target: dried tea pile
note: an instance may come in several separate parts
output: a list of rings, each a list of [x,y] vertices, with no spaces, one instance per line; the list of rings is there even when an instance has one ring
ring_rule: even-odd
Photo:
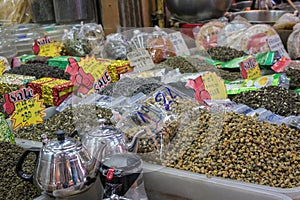
[[[108,96],[118,97],[120,96],[131,97],[141,92],[147,95],[154,91],[162,85],[156,79],[150,78],[149,79],[143,78],[133,78],[135,79],[127,78],[123,78],[117,82],[109,84],[108,86],[104,88],[104,90],[100,92],[100,94]]]
[[[260,108],[264,108],[271,111],[276,114],[283,116],[289,116],[293,115],[298,116],[300,115],[300,95],[290,90],[285,89],[280,87],[271,86],[255,91],[251,91],[242,93],[231,97],[231,100],[237,103],[245,104],[249,106],[254,109]]]
[[[42,124],[35,125],[31,125],[27,127],[21,128],[15,131],[15,137],[18,138],[40,141],[42,134],[47,134],[47,137],[50,139],[56,138],[55,133],[58,129],[65,130],[67,135],[71,136],[70,135],[75,129],[79,130],[85,129],[87,126],[94,127],[99,125],[98,119],[106,119],[108,125],[111,125],[110,119],[112,116],[112,112],[108,109],[93,105],[82,105],[66,109],[62,112],[55,115],[51,117]]]
[[[136,95],[141,92],[142,93],[146,94],[147,95],[154,91],[158,88],[162,86],[161,84],[155,83],[148,83],[150,84],[146,84],[142,85],[135,90],[132,95],[134,95],[132,96]]]
[[[286,74],[289,79],[290,77],[290,89],[295,89],[300,88],[300,69],[296,69],[290,68],[284,72],[286,73]]]
[[[64,72],[65,71],[55,66],[48,66],[47,64],[37,63],[32,63],[30,64],[24,64],[18,67],[15,67],[8,71],[7,73],[13,74],[26,75],[31,76],[35,76],[37,80],[38,79],[45,77],[59,78],[60,79],[70,80],[70,75]]]
[[[225,80],[232,81],[239,80],[237,79],[242,79],[241,73],[239,72],[231,72],[226,70],[220,69],[219,70],[220,76]]]
[[[5,142],[0,141],[0,189],[0,199],[5,200],[9,199],[10,200],[31,200],[41,195],[36,186],[27,181],[20,179],[17,175],[15,171],[15,167],[17,162],[19,158],[25,150],[21,147],[17,145]],[[32,173],[34,168],[34,162],[35,156],[33,155],[29,155],[27,160],[23,167],[24,171]]]
[[[232,81],[239,80],[237,79],[242,79],[241,73],[239,72],[231,72],[221,69],[219,69],[213,65],[208,63],[204,60],[194,57],[186,57],[188,58],[183,58],[196,68],[197,72],[203,72],[207,71],[214,72],[219,76],[225,80]]]
[[[279,126],[264,122],[260,122],[254,118],[247,116],[234,113],[217,113],[213,114],[205,110],[195,110],[186,116],[190,119],[189,123],[182,123],[175,131],[176,135],[168,146],[167,150],[161,155],[157,153],[161,151],[149,145],[149,150],[154,151],[149,153],[142,152],[141,156],[145,161],[156,164],[162,164],[169,167],[185,170],[197,173],[205,174],[209,177],[214,176],[247,182],[251,183],[283,188],[291,188],[300,186],[300,144],[299,140],[300,136],[300,132],[289,128],[285,125]],[[141,145],[147,143],[144,141],[140,141]]]
[[[164,60],[163,64],[168,66],[168,68],[174,69],[178,68],[181,73],[194,73],[198,72],[197,68],[185,59],[186,58],[180,57],[170,57],[172,58],[168,58],[165,62]]]
[[[240,51],[230,47],[221,46],[218,46],[214,47],[210,47],[207,51],[209,55],[210,55],[213,60],[219,60],[217,61],[227,62],[235,58],[242,57],[246,55],[243,51]]]
[[[183,73],[192,73],[203,72],[207,71],[214,72],[225,80],[232,81],[234,81],[242,78],[241,73],[239,72],[230,72],[225,70],[219,69],[213,65],[208,63],[204,60],[196,57],[185,57],[187,58],[179,57],[172,57],[174,58],[170,58],[166,61],[157,65],[161,68],[169,68],[174,69],[179,68],[180,72]]]
[[[208,63],[204,60],[196,57],[185,57],[186,61],[187,61],[197,69],[197,72],[203,72],[207,71],[214,72],[218,75],[220,75],[219,70],[213,65]]]
[[[203,174],[210,176],[217,176],[236,180],[282,188],[290,188],[300,186],[300,168],[299,164],[300,158],[300,146],[299,139],[300,133],[293,129],[287,128],[285,125],[281,126],[272,125],[265,122],[260,122],[250,117],[233,113],[228,113],[224,119],[222,132],[217,133],[213,130],[201,132],[205,126],[202,126],[198,133],[194,132],[193,136],[194,138],[190,146],[186,147],[186,151],[177,151],[178,158],[172,162],[168,162],[167,166]],[[191,126],[192,130],[197,128],[197,126]],[[173,156],[171,152],[169,156]]]
[[[64,45],[63,52],[65,55],[69,55],[79,57],[83,57],[93,50],[88,47],[89,46],[84,45],[81,39],[77,38],[73,40],[69,39],[67,39],[64,41]]]

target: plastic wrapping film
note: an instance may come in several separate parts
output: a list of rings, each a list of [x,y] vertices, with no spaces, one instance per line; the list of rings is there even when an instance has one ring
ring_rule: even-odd
[[[139,153],[155,153],[163,157],[163,152],[166,151],[166,146],[168,145],[180,123],[181,118],[185,116],[180,114],[182,114],[183,110],[187,111],[187,107],[186,104],[192,105],[192,101],[195,106],[198,104],[192,100],[188,97],[177,90],[168,86],[163,86],[158,89],[154,92],[149,95],[148,94],[148,98],[138,105],[135,109],[123,114],[121,119],[117,125],[119,127],[123,130],[127,137],[129,138],[133,137],[132,133],[141,130],[146,130],[147,133],[140,140],[141,147],[140,145]]]
[[[112,56],[111,49],[113,52],[117,52],[121,59],[126,59],[125,54],[126,52],[126,55],[131,52],[140,49],[146,49],[150,55],[154,63],[159,63],[172,56],[176,56],[178,51],[181,55],[185,51],[188,55],[192,49],[195,49],[195,40],[179,32],[171,29],[155,27],[146,27],[144,28],[139,28],[131,29],[124,31],[120,33],[114,34],[107,38],[104,48],[104,58],[109,58]],[[182,49],[186,49],[183,52]],[[196,52],[199,53],[199,51]]]
[[[146,50],[147,46],[147,40],[149,39],[150,35],[149,33],[143,32],[142,31],[137,29],[138,30],[134,30],[133,33],[134,34],[132,38],[130,40],[130,46],[131,50],[136,50],[141,48],[145,48]]]
[[[104,48],[105,36],[104,31],[102,27],[102,25],[93,23],[88,23],[86,24],[76,25],[72,27],[73,28],[68,31],[66,31],[63,37],[64,49],[64,50],[67,55],[74,56],[83,57],[87,55],[94,55],[99,57],[103,55],[102,54]]]
[[[289,54],[291,58],[291,59],[295,59],[295,60],[300,58],[300,29],[300,25],[295,25],[299,27],[299,29],[294,29],[292,33],[289,35],[287,43],[287,49]]]
[[[220,31],[218,35],[217,42],[218,46],[226,46],[237,49],[237,50],[241,50],[240,45],[240,39],[241,39],[243,35],[245,30],[251,26],[253,26],[246,19],[240,16],[236,16],[233,21],[232,21],[224,26],[224,28]]]
[[[137,180],[128,190],[123,197],[116,194],[115,195],[113,190],[117,190],[122,187],[129,187],[126,185],[127,186],[122,186],[122,184],[110,184],[110,189],[112,194],[108,197],[103,199],[104,200],[148,200],[148,198],[145,189],[143,180],[141,183],[137,184]],[[138,180],[142,180],[142,174],[141,173],[137,179]],[[107,187],[106,189],[104,186],[104,192],[106,192]]]
[[[163,69],[157,69],[151,70],[140,72],[134,72],[123,74],[120,76],[121,79],[126,77],[129,78],[162,78],[166,75],[167,71],[165,68],[161,68]]]
[[[130,48],[129,43],[123,35],[119,33],[114,33],[106,36],[106,40],[104,44],[104,46],[103,57],[115,60],[126,60],[127,58],[127,53],[129,52]]]
[[[80,41],[79,34],[81,26],[79,25],[75,26],[73,26],[70,30],[66,30],[64,34],[62,39],[64,44],[64,50],[66,54],[66,55],[82,57],[86,55],[87,52],[86,52],[82,46]]]
[[[123,96],[127,97],[131,97],[140,92],[145,92],[147,91],[143,91],[143,87],[152,85],[153,86],[158,85],[158,87],[162,85],[161,84],[158,79],[152,78],[146,78],[148,79],[142,78],[130,78],[126,77],[124,78],[123,78],[117,82],[111,84],[106,87],[102,93],[103,94],[109,96],[116,97]]]
[[[163,86],[150,95],[148,95],[148,98],[138,105],[136,109],[122,115],[122,118],[117,125],[117,126],[121,128],[129,139],[133,137],[132,134],[139,130],[146,130],[146,134],[140,138],[139,144],[138,153],[145,161],[152,163],[163,165],[170,164],[181,156],[187,149],[189,145],[198,134],[204,133],[203,136],[205,140],[202,147],[203,151],[199,158],[206,155],[210,149],[216,144],[218,136],[223,127],[222,124],[225,114],[225,107],[222,105],[213,104],[208,108],[201,106],[192,98],[169,86]],[[210,125],[205,127],[201,120],[202,116],[209,117]],[[177,144],[186,144],[181,146]]]
[[[31,21],[32,17],[30,5],[30,0],[2,0],[0,3],[0,11],[1,9],[0,16],[0,23],[2,23],[6,25],[17,24],[29,23]]]
[[[176,54],[175,48],[167,33],[158,28],[155,29],[157,30],[153,32],[150,36],[147,41],[147,45],[148,51],[154,63],[159,63],[165,60],[169,57],[173,57],[177,55]]]
[[[280,125],[285,124],[290,127],[293,128],[300,130],[300,124],[299,126],[300,118],[299,116],[291,116],[285,117],[275,114],[272,112],[264,108],[262,108],[254,109],[244,104],[236,104],[229,110],[236,113],[241,114],[248,116],[253,117],[260,121],[264,121],[269,123],[271,124],[275,124]]]
[[[298,16],[297,17],[296,13],[292,14],[293,13],[287,13],[283,14],[278,20],[277,19],[274,25],[272,26],[277,30],[285,30],[289,29],[287,30],[293,29],[293,28],[296,24],[300,22],[300,20]]]
[[[81,38],[83,45],[84,46],[88,49],[90,50],[89,53],[91,55],[99,56],[101,55],[104,48],[105,36],[105,34],[103,28],[101,24],[91,23],[87,23],[83,25],[82,26],[79,33],[79,38]]]
[[[226,23],[216,20],[217,21],[213,21],[209,22],[202,26],[196,36],[196,47],[201,50],[205,50],[211,47],[213,47],[217,46],[217,41],[218,35],[222,29],[223,29],[226,24]]]
[[[280,37],[277,33],[271,26],[263,24],[252,25],[251,27],[244,31],[243,35],[240,40],[241,41],[240,45],[242,50],[246,51],[248,54],[252,54],[264,53],[270,51],[271,51],[271,49],[269,45],[269,41],[270,37],[276,36]]]
[[[300,23],[299,22],[293,26],[293,31],[298,30],[300,29]]]

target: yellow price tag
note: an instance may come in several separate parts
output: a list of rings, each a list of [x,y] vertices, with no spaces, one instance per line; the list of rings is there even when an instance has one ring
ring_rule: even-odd
[[[195,93],[195,98],[199,103],[204,104],[205,104],[205,100],[211,100],[226,99],[227,97],[226,87],[223,80],[219,77],[213,72],[207,72],[200,76],[195,79],[189,79],[186,85],[186,86],[191,88],[194,89]]]
[[[252,79],[257,78],[261,76],[261,72],[259,66],[254,57],[250,57],[246,60],[241,62],[240,65],[242,77],[245,79]]]
[[[102,76],[105,70],[107,70],[107,68],[105,64],[105,62],[103,62],[96,60],[96,58],[92,56],[93,57],[86,56],[85,58],[81,59],[78,63],[79,67],[81,67],[84,71],[85,73],[90,74],[95,78],[98,78]]]
[[[98,92],[100,91],[110,83],[112,79],[111,78],[109,73],[107,69],[107,65],[111,61],[100,61],[98,60],[94,57],[87,56],[83,59],[82,59],[78,62],[78,66],[83,69],[84,73],[80,74],[80,70],[79,73],[81,76],[82,74],[82,83],[86,82],[85,81],[84,79],[89,79],[89,75],[91,78],[92,76],[94,81],[93,86],[93,90],[89,90],[91,91],[88,93],[92,93],[94,91]]]
[[[208,92],[211,98],[211,100],[224,99],[228,98],[227,97],[226,87],[223,80],[219,77],[213,72],[208,72],[203,75],[202,78],[204,85],[205,90]]]
[[[39,96],[35,94],[35,97],[31,99],[25,100],[23,101],[15,102],[15,109],[13,113],[10,118],[13,122],[13,128],[14,130],[20,127],[23,127],[28,126],[32,124],[38,124],[43,122],[43,118],[46,114],[44,113],[45,107],[43,104],[43,100],[39,100]]]
[[[0,75],[4,75],[3,74],[6,68],[4,64],[4,58],[0,59]]]
[[[53,43],[46,44],[39,46],[40,50],[38,54],[40,56],[51,57],[55,57],[60,56],[61,47],[59,46],[57,42],[51,42]]]

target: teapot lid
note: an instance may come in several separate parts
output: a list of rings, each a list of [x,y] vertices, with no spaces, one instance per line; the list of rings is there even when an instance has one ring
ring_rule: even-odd
[[[65,137],[65,133],[66,134],[64,130],[58,130],[57,132],[56,130],[57,139],[52,140],[47,143],[45,147],[45,148],[50,149],[50,150],[55,152],[58,151],[66,151],[73,150],[81,146],[81,143],[78,141],[74,139],[68,138]]]
[[[115,134],[113,135],[117,136],[121,134],[121,131],[118,129],[114,127],[108,126],[105,125],[106,121],[106,119],[99,119],[98,122],[100,123],[100,127],[98,127],[94,130],[89,132],[88,134],[91,136],[95,137],[100,136],[109,136]]]

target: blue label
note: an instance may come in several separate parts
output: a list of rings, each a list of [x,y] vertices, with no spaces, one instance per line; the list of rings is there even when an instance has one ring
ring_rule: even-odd
[[[163,102],[165,110],[168,111],[170,111],[170,107],[171,103],[175,102],[171,99],[174,99],[178,97],[179,95],[175,92],[170,89],[171,88],[166,87],[164,88],[168,91],[162,91],[158,92],[155,96],[155,101],[158,102]],[[170,97],[171,100],[167,100],[169,99],[166,97]]]

